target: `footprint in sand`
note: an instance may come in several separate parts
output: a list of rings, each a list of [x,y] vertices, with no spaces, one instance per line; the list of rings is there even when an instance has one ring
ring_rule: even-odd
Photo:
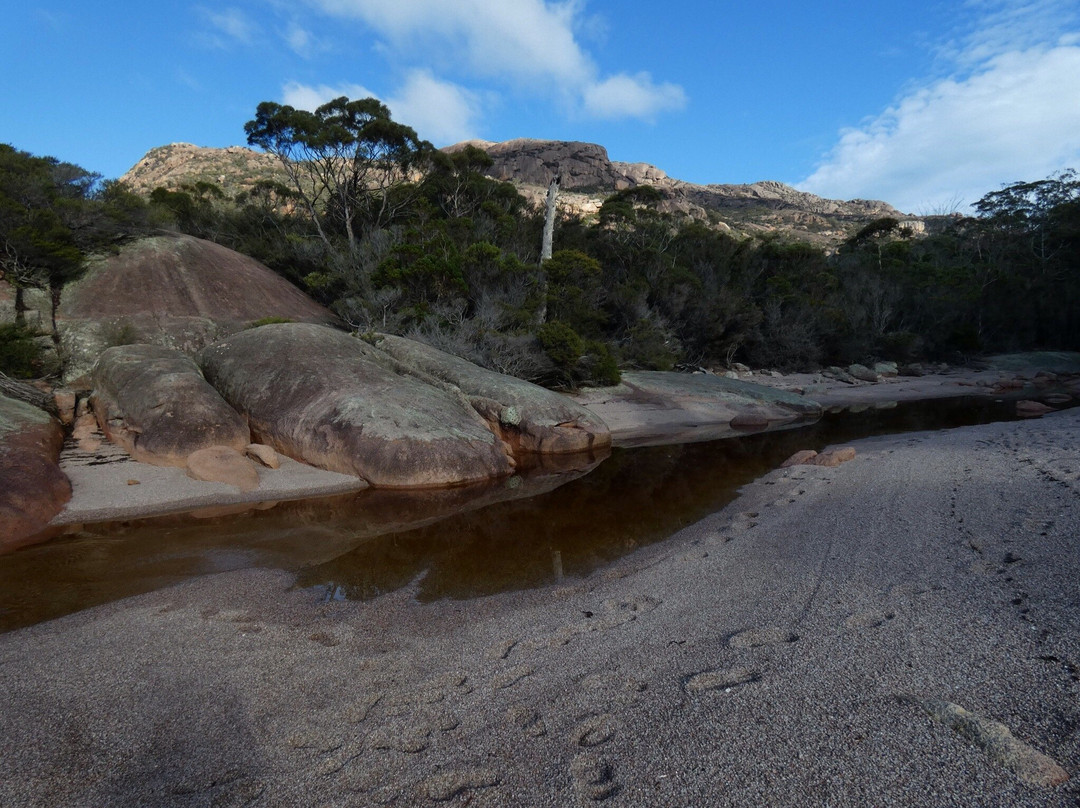
[[[430,745],[430,737],[432,733],[432,728],[424,723],[406,721],[382,726],[372,731],[368,736],[365,743],[366,748],[377,750],[393,750],[410,754],[417,754],[427,749]]]
[[[542,715],[537,711],[524,705],[516,705],[509,708],[506,715],[509,722],[530,737],[537,738],[545,736],[548,732]]]
[[[340,640],[330,633],[324,631],[320,631],[309,635],[308,639],[325,647],[333,647],[340,644]]]
[[[342,737],[335,735],[329,735],[315,727],[297,729],[287,739],[289,746],[297,750],[306,750],[324,754],[329,753],[341,748],[345,742]]]
[[[598,746],[612,739],[615,734],[615,725],[613,717],[609,714],[600,714],[588,718],[572,730],[570,737],[572,744],[579,747],[593,747]]]
[[[532,667],[525,665],[519,665],[502,672],[495,677],[492,682],[493,689],[498,690],[502,690],[512,687],[523,679],[533,674],[534,670]]]
[[[728,668],[709,670],[690,676],[684,683],[684,689],[691,694],[698,694],[715,691],[728,691],[739,686],[758,681],[761,677],[756,671],[743,667]]]
[[[594,801],[602,801],[612,796],[618,792],[619,786],[614,777],[614,768],[609,760],[591,753],[584,753],[575,757],[571,764],[571,773],[576,790],[583,799]]]
[[[844,626],[849,629],[859,629],[876,628],[895,617],[895,613],[875,610],[869,610],[853,614],[844,620]]]
[[[758,629],[751,629],[732,635],[728,641],[729,646],[736,648],[754,648],[764,646],[793,643],[799,639],[798,635],[789,630],[777,627],[767,627]]]
[[[379,704],[382,699],[382,693],[376,693],[361,697],[356,699],[348,703],[342,708],[341,713],[342,717],[349,723],[356,724],[360,723],[366,720],[371,713],[375,706]]]
[[[433,801],[442,802],[451,800],[467,791],[489,788],[499,785],[500,779],[495,770],[479,767],[445,770],[426,779],[420,786],[420,794]]]
[[[224,786],[214,796],[210,804],[215,808],[241,808],[252,804],[261,797],[266,788],[264,782],[254,779],[245,778]]]

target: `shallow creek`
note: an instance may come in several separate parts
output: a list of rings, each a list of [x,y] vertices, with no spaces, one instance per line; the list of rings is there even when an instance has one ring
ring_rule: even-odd
[[[1015,402],[968,397],[907,403],[898,406],[827,414],[819,423],[783,431],[698,443],[614,450],[608,458],[580,458],[559,468],[539,469],[497,484],[429,492],[370,491],[352,495],[282,503],[229,516],[181,515],[87,525],[77,532],[0,557],[0,631],[7,631],[204,575],[251,567],[280,568],[297,574],[297,587],[310,588],[326,599],[369,599],[415,582],[417,599],[468,598],[550,584],[561,578],[585,575],[642,546],[661,541],[735,499],[739,488],[773,469],[798,449],[817,448],[876,435],[1015,419]]]

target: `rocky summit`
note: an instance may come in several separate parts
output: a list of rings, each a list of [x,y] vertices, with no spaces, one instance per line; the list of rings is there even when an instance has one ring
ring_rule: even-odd
[[[611,161],[605,146],[592,143],[521,138],[503,142],[470,140],[444,148],[451,153],[472,146],[485,151],[494,161],[487,174],[497,180],[511,182],[536,205],[542,205],[547,187],[557,174],[560,178],[560,207],[565,214],[589,217],[597,212],[604,199],[617,191],[643,185],[653,186],[662,192],[661,210],[709,222],[736,235],[750,236],[773,233],[826,246],[838,243],[875,218],[888,216],[903,220],[906,226],[919,233],[925,229],[926,222],[903,214],[885,202],[869,200],[829,200],[772,180],[745,184],[697,184],[669,177],[662,169],[644,162]],[[289,182],[274,157],[238,146],[218,150],[179,143],[152,149],[120,179],[139,194],[148,195],[156,187],[174,189],[207,181],[220,187],[228,197],[252,189],[258,181]]]

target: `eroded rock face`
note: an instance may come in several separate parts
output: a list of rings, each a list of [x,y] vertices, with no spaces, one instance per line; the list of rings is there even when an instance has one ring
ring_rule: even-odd
[[[142,239],[125,247],[117,254],[89,263],[85,276],[64,288],[57,318],[62,345],[69,358],[64,380],[74,383],[84,376],[107,347],[136,343],[154,343],[192,355],[206,345],[270,316],[301,322],[335,323],[337,318],[283,278],[255,260],[220,245],[181,234]]]
[[[91,376],[94,387],[93,407],[99,425],[109,440],[121,446],[137,460],[157,465],[184,466],[192,453],[212,446],[229,446],[241,452],[251,442],[247,425],[203,377],[195,362],[177,351],[155,345],[129,345],[107,349],[94,366]]]
[[[447,391],[394,371],[388,356],[355,337],[324,326],[296,323],[269,325],[235,334],[202,350],[198,360],[206,377],[230,404],[247,418],[254,439],[296,459],[324,469],[353,474],[382,487],[444,486],[508,476],[515,466],[507,448],[465,401]]]
[[[58,466],[59,453],[63,443],[63,432],[59,423],[46,413],[28,404],[0,395],[0,552],[10,550],[25,543],[27,539],[42,531],[71,497],[71,484]]]
[[[611,445],[609,430],[601,418],[562,395],[519,379],[482,368],[472,363],[419,342],[396,336],[379,335],[375,346],[389,355],[422,380],[449,386],[451,390],[464,396],[495,432],[518,453],[562,454],[604,449]]]

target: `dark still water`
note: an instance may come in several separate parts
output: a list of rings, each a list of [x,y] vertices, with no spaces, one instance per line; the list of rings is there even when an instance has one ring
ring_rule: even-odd
[[[578,460],[582,467],[537,470],[529,476],[485,486],[416,493],[379,491],[288,503],[232,516],[198,519],[189,515],[87,525],[79,532],[0,557],[0,632],[22,627],[116,599],[161,588],[195,576],[250,567],[280,568],[297,573],[299,587],[315,588],[327,599],[368,599],[417,581],[419,599],[467,598],[549,584],[561,573],[569,577],[586,574],[640,547],[661,540],[732,501],[740,487],[771,470],[796,451],[880,434],[953,427],[1014,418],[1015,403],[972,397],[903,404],[892,408],[828,414],[817,424],[784,431],[692,444],[615,450],[605,459]]]

